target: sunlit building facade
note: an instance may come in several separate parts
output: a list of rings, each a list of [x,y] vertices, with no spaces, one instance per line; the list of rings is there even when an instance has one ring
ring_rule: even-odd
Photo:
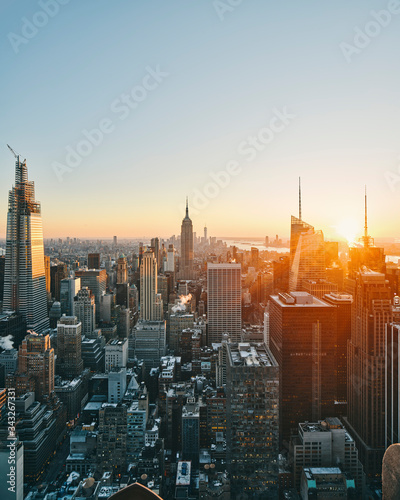
[[[47,311],[47,299],[41,209],[40,203],[35,201],[34,182],[28,180],[26,161],[20,161],[20,156],[16,158],[15,185],[9,193],[7,224],[5,272],[4,277],[4,310],[16,311],[22,315],[26,322],[27,328],[40,333],[49,327],[49,321]]]
[[[208,263],[207,268],[208,311],[208,324],[209,344],[216,342],[221,342],[224,333],[228,333],[230,339],[234,342],[240,341],[242,332],[241,277],[241,264],[232,263],[224,264],[216,264]]]

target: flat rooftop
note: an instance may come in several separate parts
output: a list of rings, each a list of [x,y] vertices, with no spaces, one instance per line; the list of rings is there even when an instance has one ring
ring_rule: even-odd
[[[270,298],[271,300],[281,307],[288,308],[316,308],[314,307],[323,308],[329,308],[333,306],[318,298],[309,294],[308,292],[290,292],[289,294],[285,293],[282,293],[278,295],[271,295]]]
[[[265,366],[278,367],[277,363],[271,352],[266,347],[264,344],[248,343],[229,343],[228,345],[229,349],[231,364],[235,366]]]

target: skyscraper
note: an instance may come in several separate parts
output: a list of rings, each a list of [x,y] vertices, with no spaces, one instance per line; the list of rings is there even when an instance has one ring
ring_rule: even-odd
[[[125,257],[122,253],[118,259],[117,266],[117,284],[124,284],[128,282],[127,261],[126,257]]]
[[[308,279],[315,280],[322,280],[326,278],[325,265],[325,252],[324,239],[322,231],[315,231],[313,227],[301,222],[305,226],[301,227],[296,220],[296,224],[292,225],[292,234],[296,244],[291,240],[291,265],[289,281],[289,287],[291,291],[298,291],[303,290],[303,281]]]
[[[15,185],[9,193],[9,199],[7,221],[6,257],[4,283],[4,310],[12,310],[22,314],[27,324],[27,328],[40,333],[50,326],[47,312],[47,301],[42,224],[40,203],[35,201],[34,190],[34,182],[28,180],[26,160],[21,161],[20,157],[16,155]]]
[[[247,492],[251,498],[278,498],[277,477],[278,473],[279,433],[279,367],[270,350],[261,344],[239,343],[228,343],[226,344],[227,352],[226,375],[226,420],[228,469],[231,473],[233,490],[237,493]]]
[[[157,262],[152,251],[146,251],[143,255],[140,270],[140,319],[151,321],[160,321],[162,318],[162,302],[160,294],[157,293]]]
[[[280,367],[280,430],[282,439],[289,439],[292,429],[296,428],[299,422],[304,421],[317,420],[333,414],[337,388],[336,365],[335,359],[336,325],[336,309],[331,305],[304,292],[290,292],[290,294],[282,293],[271,297],[269,308],[270,318],[270,344],[271,350]]]
[[[241,338],[242,324],[241,291],[241,264],[232,263],[224,264],[216,264],[208,263],[207,268],[208,308],[208,321],[209,343],[220,342],[224,333],[228,333],[232,342],[239,342]]]
[[[194,278],[193,269],[193,259],[194,255],[193,250],[193,227],[191,219],[189,218],[188,201],[186,199],[186,213],[185,217],[182,221],[181,230],[181,244],[180,265],[179,278],[185,280],[189,280]]]
[[[391,300],[391,292],[385,281],[385,274],[365,269],[356,275],[353,293],[352,328],[348,351],[348,426],[356,441],[360,454],[360,459],[363,464],[367,474],[373,474],[380,473],[385,444],[385,355],[386,347],[385,338],[386,324],[391,323],[393,314]]]

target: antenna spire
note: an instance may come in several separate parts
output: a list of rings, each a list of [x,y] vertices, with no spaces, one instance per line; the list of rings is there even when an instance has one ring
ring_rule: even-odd
[[[188,203],[188,197],[186,197],[186,218],[190,217],[189,216]]]
[[[299,220],[302,220],[302,215],[301,198],[301,177],[299,177]]]
[[[368,229],[367,210],[367,193],[366,184],[365,187],[365,216],[364,235],[364,247],[367,247],[369,242],[368,241]]]

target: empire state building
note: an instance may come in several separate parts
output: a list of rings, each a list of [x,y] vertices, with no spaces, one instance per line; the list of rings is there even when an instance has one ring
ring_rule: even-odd
[[[193,227],[191,219],[189,218],[188,201],[186,199],[186,213],[185,217],[182,221],[181,230],[181,246],[180,265],[179,278],[183,280],[189,280],[194,279],[193,262]]]
[[[15,311],[23,316],[29,329],[41,334],[50,325],[47,313],[47,304],[42,223],[40,202],[35,201],[34,188],[34,182],[28,180],[26,160],[21,161],[19,155],[15,155],[16,159],[15,185],[9,192],[7,223],[5,273],[4,280],[4,297],[3,306],[4,310]]]

